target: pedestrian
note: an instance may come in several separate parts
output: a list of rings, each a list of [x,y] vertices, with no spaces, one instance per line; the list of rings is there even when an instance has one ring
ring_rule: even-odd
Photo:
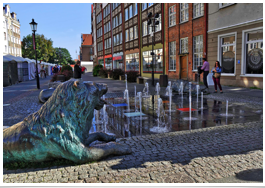
[[[59,70],[56,64],[55,67],[53,69],[53,73],[56,73],[54,74],[58,73]]]
[[[207,77],[209,73],[209,63],[208,63],[206,58],[203,58],[202,62],[203,60],[203,67],[202,65],[201,70],[203,70],[203,80],[205,87],[206,85],[207,92],[209,92],[208,84],[207,81]]]
[[[44,78],[45,76],[44,64],[43,66],[42,64],[40,72],[41,78]]]
[[[81,79],[82,70],[81,69],[80,65],[80,61],[78,60],[75,65],[74,68],[74,73],[73,77],[76,79]]]
[[[220,93],[223,93],[222,88],[220,82],[220,80],[222,69],[220,66],[220,64],[218,60],[217,62],[216,60],[215,65],[212,70],[211,72],[213,73],[213,76],[212,76],[214,84],[215,89],[214,93],[217,93],[217,84],[220,90]]]

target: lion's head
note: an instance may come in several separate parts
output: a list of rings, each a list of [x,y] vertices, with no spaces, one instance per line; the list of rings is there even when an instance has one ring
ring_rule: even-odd
[[[106,102],[100,98],[105,94],[106,94],[108,89],[106,84],[98,84],[93,82],[87,81],[82,82],[74,79],[72,79],[58,86],[52,95],[47,102],[43,105],[41,109],[35,113],[27,117],[23,120],[34,127],[31,128],[40,130],[39,127],[46,127],[44,131],[49,131],[49,127],[58,126],[73,129],[77,131],[88,131],[92,125],[92,121],[94,113],[94,109],[98,110],[102,108]]]

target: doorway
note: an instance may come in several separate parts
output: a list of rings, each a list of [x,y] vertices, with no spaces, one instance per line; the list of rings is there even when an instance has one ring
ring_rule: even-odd
[[[187,80],[188,76],[188,60],[187,62],[188,56],[181,56],[180,59],[181,68],[180,73],[180,78],[186,80]]]

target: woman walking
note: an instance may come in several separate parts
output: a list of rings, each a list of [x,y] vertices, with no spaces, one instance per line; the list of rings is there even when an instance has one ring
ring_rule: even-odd
[[[213,80],[215,89],[214,93],[217,93],[217,84],[219,88],[220,89],[220,93],[223,93],[222,88],[220,82],[220,80],[222,69],[220,66],[220,65],[219,61],[216,61],[215,65],[212,70],[211,72],[213,73]]]

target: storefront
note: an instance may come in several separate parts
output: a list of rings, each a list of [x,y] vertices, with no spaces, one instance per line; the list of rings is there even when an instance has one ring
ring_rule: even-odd
[[[119,53],[113,54],[113,69],[123,69],[124,70],[123,55],[123,53],[121,52]]]
[[[104,68],[104,61],[103,57],[99,57],[98,60],[98,64],[103,66]]]
[[[163,48],[154,50],[154,60],[155,60],[153,64],[152,63],[153,58],[151,54],[152,51],[144,51],[143,54],[143,73],[151,73],[152,71],[152,66],[154,66],[154,72],[157,73],[163,73]]]
[[[107,57],[109,58],[105,58],[105,68],[108,69],[112,70],[112,57]]]
[[[139,71],[139,53],[134,53],[132,54],[126,54],[126,59],[125,57],[126,65],[126,71],[130,71],[131,70],[135,71]]]

